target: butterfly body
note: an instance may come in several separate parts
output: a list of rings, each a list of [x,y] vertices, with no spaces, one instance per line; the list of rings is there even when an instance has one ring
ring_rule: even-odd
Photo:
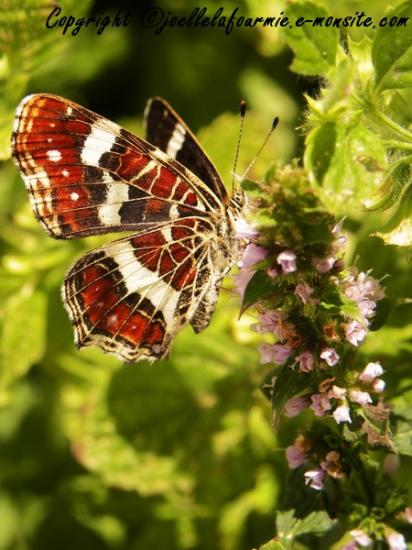
[[[208,325],[216,303],[220,282],[237,259],[239,247],[234,227],[242,209],[243,195],[229,197],[215,168],[188,128],[168,104],[160,98],[150,99],[146,111],[147,141],[137,137],[110,121],[68,100],[48,94],[27,96],[18,107],[12,139],[13,156],[27,187],[35,216],[53,238],[68,239],[112,232],[128,231],[132,234],[109,243],[79,259],[67,273],[62,291],[63,300],[74,328],[77,346],[96,346],[127,361],[154,360],[165,356],[175,335],[188,322],[197,333]]]

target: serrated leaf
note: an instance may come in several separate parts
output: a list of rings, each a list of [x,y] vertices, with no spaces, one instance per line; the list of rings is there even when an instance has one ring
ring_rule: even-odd
[[[295,527],[295,536],[311,533],[321,533],[325,532],[331,528],[334,523],[329,516],[325,511],[316,511],[318,512],[313,512],[298,521],[297,525]]]
[[[328,161],[321,163],[321,171],[322,179],[319,183],[317,179],[316,165],[319,172],[318,158],[318,154],[313,152],[316,145],[316,129],[307,138],[308,149],[304,160],[310,173],[311,181],[317,188],[320,196],[325,205],[336,215],[347,215],[351,212],[357,213],[364,208],[363,204],[375,194],[380,184],[380,172],[386,164],[385,150],[380,136],[367,128],[358,121],[358,113],[353,113],[354,120],[351,126],[341,124],[336,126],[336,136],[335,147],[329,146]]]
[[[387,26],[379,28],[374,41],[372,49],[372,58],[376,73],[375,80],[376,89],[380,92],[389,89],[409,88],[412,84],[412,35],[408,30],[407,26]],[[412,4],[409,0],[393,8],[386,16],[388,22],[393,18],[407,17],[411,22],[412,14]]]
[[[307,24],[299,27],[294,24],[300,18],[313,21],[327,18],[329,14],[322,6],[309,2],[291,2],[286,6],[285,13],[293,23],[291,26],[284,29],[284,34],[288,43],[293,50],[295,55],[291,68],[295,72],[306,76],[327,73],[330,68],[334,66],[336,53],[338,44],[338,29],[331,27],[318,26]]]
[[[389,418],[390,412],[389,408],[382,403],[378,403],[377,405],[367,405],[363,408],[362,413],[365,418],[360,430],[365,434],[369,445],[373,446],[384,446],[394,451],[394,447],[389,424]]]
[[[0,350],[2,368],[1,377],[2,384],[6,386],[14,380],[23,376],[35,362],[39,361],[44,353],[46,337],[46,295],[39,291],[33,291],[25,288],[20,292],[9,298],[4,307],[4,316]]]

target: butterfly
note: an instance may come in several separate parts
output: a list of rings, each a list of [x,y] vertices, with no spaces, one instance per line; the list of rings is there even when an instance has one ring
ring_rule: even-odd
[[[236,238],[236,223],[240,218],[245,199],[241,188],[229,195],[216,169],[190,129],[164,99],[156,97],[149,100],[145,112],[147,139],[143,140],[105,118],[69,100],[49,94],[36,94],[25,97],[17,108],[11,141],[13,158],[24,180],[35,216],[49,235],[57,239],[69,239],[121,231],[133,233],[86,253],[67,272],[62,290],[63,301],[74,329],[75,342],[78,347],[95,346],[128,362],[161,359],[167,354],[174,337],[188,322],[197,334],[209,324],[217,300],[220,283],[239,256],[239,242]]]

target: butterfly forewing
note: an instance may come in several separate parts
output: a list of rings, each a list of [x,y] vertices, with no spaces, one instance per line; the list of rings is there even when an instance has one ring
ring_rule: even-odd
[[[24,178],[36,217],[51,236],[58,238],[71,238],[120,231],[136,231],[134,235],[113,242],[80,258],[66,275],[62,296],[74,328],[76,341],[79,346],[95,345],[128,361],[162,358],[166,353],[174,336],[189,321],[197,332],[208,324],[217,298],[219,281],[229,268],[234,256],[233,221],[226,192],[217,172],[190,131],[168,104],[159,98],[152,100],[147,111],[149,134],[154,143],[149,143],[133,135],[112,122],[68,100],[47,94],[26,97],[18,107],[12,139],[13,157]],[[154,127],[160,133],[156,138]]]
[[[194,135],[181,118],[164,99],[157,97],[149,99],[145,111],[146,135],[147,141],[155,145],[185,166],[198,177],[204,183],[223,201],[227,201],[227,192],[216,169],[199,143]]]

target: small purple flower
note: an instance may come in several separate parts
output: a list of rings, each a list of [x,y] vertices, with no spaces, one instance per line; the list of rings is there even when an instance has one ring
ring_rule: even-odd
[[[350,531],[350,534],[354,540],[359,546],[363,547],[367,547],[371,545],[372,543],[372,539],[368,536],[366,532],[360,529],[354,529]]]
[[[328,394],[324,393],[317,394],[312,394],[311,399],[312,403],[311,403],[310,407],[314,412],[315,416],[324,416],[325,412],[331,409],[331,405]]]
[[[353,389],[355,390],[350,390],[349,396],[352,401],[361,405],[364,405],[372,403],[372,399],[369,393]]]
[[[321,467],[315,469],[306,471],[304,474],[305,480],[305,484],[316,490],[322,490],[324,485],[324,479],[326,474]]]
[[[338,363],[340,358],[335,349],[328,347],[323,349],[320,355],[320,358],[324,360],[329,366],[333,366],[337,364]]]
[[[309,297],[313,294],[314,290],[311,286],[306,283],[299,283],[295,288],[295,294],[302,300],[303,304],[307,304],[313,300]]]
[[[257,332],[262,333],[273,333],[277,334],[279,327],[287,317],[286,313],[280,310],[268,310],[263,313],[259,315]]]
[[[309,351],[302,351],[296,358],[296,362],[299,363],[299,371],[302,372],[309,372],[313,370],[313,356],[311,352]]]
[[[308,407],[309,403],[307,398],[302,396],[292,398],[287,401],[284,407],[284,412],[285,416],[291,418],[297,416],[300,412]]]
[[[251,243],[246,246],[242,258],[242,268],[248,268],[257,263],[265,259],[268,253],[266,249],[258,246],[253,243]]]
[[[259,350],[261,354],[260,364],[265,364],[273,362],[280,364],[283,364],[287,359],[291,353],[291,348],[280,344],[268,344],[264,343],[259,346]]]
[[[277,262],[282,268],[283,273],[291,273],[297,270],[296,260],[297,260],[296,254],[291,250],[285,250],[277,256]]]
[[[340,400],[344,399],[346,395],[347,390],[344,388],[338,387],[340,386],[333,385],[331,389],[328,393],[329,398],[334,398]]]
[[[374,301],[368,300],[361,300],[358,304],[359,309],[361,313],[364,317],[369,318],[373,316],[376,307],[376,303]]]
[[[346,544],[342,547],[342,550],[358,550],[359,547],[355,541],[352,541]]]
[[[307,458],[306,454],[303,450],[299,448],[294,445],[291,445],[286,448],[285,454],[289,469],[295,469],[307,462]]]
[[[380,363],[378,362],[371,362],[366,365],[366,366],[362,372],[359,376],[359,380],[363,382],[371,382],[376,378],[382,375],[384,371]]]
[[[259,234],[256,228],[250,224],[243,218],[238,218],[235,223],[236,234],[236,238],[240,240],[247,239],[251,239],[256,238]]]
[[[367,330],[358,322],[353,320],[348,323],[344,324],[344,327],[346,338],[352,345],[356,346],[363,341],[367,334]]]
[[[407,549],[406,542],[404,536],[400,533],[394,531],[387,535],[386,539],[389,546],[390,550],[405,550]]]
[[[331,270],[335,263],[336,259],[332,256],[328,256],[326,257],[314,257],[312,260],[312,264],[316,270],[320,273],[326,273]]]
[[[342,422],[346,422],[351,423],[349,408],[347,405],[343,404],[337,407],[333,413],[333,416],[336,422],[339,424]]]

